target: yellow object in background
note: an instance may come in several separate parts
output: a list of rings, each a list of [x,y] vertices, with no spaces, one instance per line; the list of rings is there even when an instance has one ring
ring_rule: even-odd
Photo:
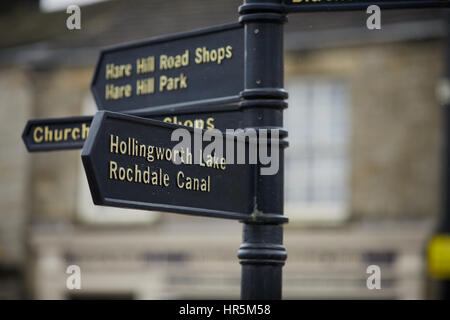
[[[432,277],[436,279],[450,279],[450,235],[436,235],[430,242],[428,248],[428,261],[429,271]]]

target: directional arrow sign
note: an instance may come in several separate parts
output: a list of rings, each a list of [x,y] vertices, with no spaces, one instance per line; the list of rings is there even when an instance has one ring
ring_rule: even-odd
[[[227,164],[224,157],[198,162],[194,160],[196,154],[206,153],[204,147],[211,142],[202,142],[196,147],[195,141],[201,141],[201,134],[211,131],[187,129],[192,148],[174,148],[179,142],[171,140],[172,132],[180,126],[138,117],[110,112],[98,112],[94,117],[91,127],[91,131],[82,152],[82,158],[94,203],[101,205],[182,213],[194,215],[235,219],[248,218],[253,211],[255,188],[255,165],[243,164]],[[225,147],[227,139],[237,140],[235,136],[220,136]],[[236,149],[241,143],[248,147],[249,142],[240,141],[235,144]],[[173,163],[174,158],[178,160],[179,164]]]
[[[144,41],[108,48],[102,51],[95,71],[91,87],[97,105],[100,110],[117,111],[131,113],[137,113],[162,107],[174,109],[194,103],[208,106],[226,101],[238,101],[240,91],[244,90],[244,37],[243,26],[237,23],[209,28],[197,31],[156,38]]]
[[[29,152],[51,151],[73,149],[81,149],[88,135],[93,116],[84,116],[82,117],[50,118],[51,119],[34,119],[28,121],[23,131],[22,138]],[[169,123],[203,129],[221,129],[219,130],[242,128],[244,118],[238,104],[236,105],[219,105],[220,111],[204,112],[203,107],[191,108],[189,112],[169,112],[170,110],[155,112],[147,114],[144,118],[151,118]]]
[[[85,141],[88,135],[92,117],[88,116],[83,116],[81,117],[53,118],[54,119],[34,119],[28,121],[23,131],[22,138],[29,152],[58,150],[75,149],[82,148]]]
[[[285,11],[290,12],[324,11],[356,10],[365,10],[371,5],[377,5],[382,9],[418,8],[433,7],[448,7],[450,3],[449,0],[285,0]]]

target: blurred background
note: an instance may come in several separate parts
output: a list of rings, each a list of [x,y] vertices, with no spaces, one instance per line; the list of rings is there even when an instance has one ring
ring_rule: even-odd
[[[341,299],[426,299],[439,297],[439,283],[430,277],[427,266],[426,244],[439,226],[442,211],[443,157],[443,114],[437,90],[445,74],[447,25],[444,9],[382,10],[382,30],[366,29],[367,13],[363,11],[291,14],[285,28],[285,86],[289,93],[289,107],[285,112],[285,125],[289,131],[290,147],[286,150],[285,213],[291,221],[285,228],[285,243],[288,253],[283,282],[284,299],[336,298]],[[100,49],[109,45],[237,21],[240,0],[215,1],[207,0],[160,0],[60,1],[56,0],[26,1],[2,0],[0,7],[0,299],[83,299],[94,298],[165,299],[240,298],[240,266],[236,255],[241,242],[241,223],[172,214],[113,209],[93,206],[80,158],[80,150],[28,154],[20,136],[28,119],[85,115],[94,115],[96,108],[89,88]],[[82,290],[70,290],[66,288],[67,266],[80,265]],[[81,30],[67,30],[68,4],[81,4]],[[381,269],[381,290],[369,290],[366,285],[368,265],[378,265]]]

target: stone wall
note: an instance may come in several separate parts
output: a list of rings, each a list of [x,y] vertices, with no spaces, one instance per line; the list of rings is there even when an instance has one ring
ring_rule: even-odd
[[[24,250],[24,229],[27,212],[30,205],[29,192],[29,184],[30,162],[24,145],[21,139],[22,130],[25,124],[25,120],[31,116],[33,103],[33,89],[27,71],[19,69],[0,69],[0,144],[1,148],[0,155],[0,267],[16,265],[24,262],[25,257]]]
[[[36,153],[28,155],[32,164],[32,201],[33,205],[32,220],[60,222],[64,221],[71,222],[74,216],[76,201],[78,165],[81,160],[80,155],[80,149],[70,151],[56,151],[45,153]],[[37,71],[33,75],[33,83],[35,87],[35,112],[34,117],[39,118],[77,116],[81,115],[81,109],[83,101],[88,94],[91,76],[93,71],[89,69],[62,69],[58,70]]]
[[[441,150],[441,110],[435,92],[442,73],[444,59],[441,41],[419,41],[413,42],[310,51],[297,54],[289,54],[286,59],[286,77],[335,78],[346,82],[350,85],[352,110],[351,167],[351,197],[350,201],[351,217],[371,219],[400,219],[434,217],[439,213]]]

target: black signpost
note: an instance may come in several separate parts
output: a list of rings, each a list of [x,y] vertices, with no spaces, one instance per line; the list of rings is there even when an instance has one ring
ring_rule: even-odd
[[[254,205],[254,197],[255,165],[241,164],[229,164],[229,159],[225,159],[226,149],[222,156],[211,155],[208,159],[204,148],[210,143],[203,141],[204,130],[188,128],[190,136],[189,147],[176,149],[177,141],[171,141],[172,132],[180,126],[153,120],[111,112],[97,112],[92,123],[91,132],[82,151],[82,158],[92,195],[95,204],[140,209],[183,213],[193,215],[245,220],[250,218]],[[236,155],[238,149],[248,150],[252,143],[256,148],[255,141],[239,141],[236,136],[223,136],[222,144],[225,148],[227,140],[233,140],[233,154]],[[195,139],[200,141],[196,146]]]
[[[245,89],[241,93],[242,105],[249,106],[248,113],[253,115],[247,117],[246,126],[259,128],[268,127],[282,128],[282,109],[279,108],[287,97],[287,93],[283,89],[283,24],[286,20],[286,13],[295,12],[340,10],[365,10],[370,4],[376,4],[383,8],[413,8],[443,6],[449,6],[449,1],[418,0],[408,1],[368,1],[360,0],[350,1],[343,0],[335,1],[245,0],[243,5],[239,8],[240,20],[245,26],[245,49],[246,53],[245,68]],[[282,299],[282,268],[286,259],[286,251],[283,245],[283,231],[282,226],[284,183],[283,176],[284,172],[283,150],[280,149],[280,170],[278,174],[271,176],[257,176],[257,182],[256,199],[258,210],[265,214],[270,213],[277,217],[269,222],[244,222],[243,237],[243,243],[238,254],[242,266],[241,299]]]
[[[243,26],[237,22],[232,24],[172,35],[134,43],[117,46],[102,50],[93,78],[91,88],[99,110],[106,110],[131,113],[140,113],[161,107],[166,109],[170,106],[173,110],[188,107],[193,104],[207,106],[239,101],[239,92],[243,90],[244,76],[244,47]]]
[[[72,149],[81,149],[88,135],[93,116],[83,116],[81,117],[50,118],[48,119],[33,119],[28,121],[23,131],[22,138],[29,152],[54,151]],[[207,130],[212,129],[224,130],[234,128],[242,128],[245,119],[241,106],[236,103],[230,103],[225,105],[221,104],[207,107],[203,106],[192,106],[173,111],[169,108],[154,110],[139,115],[145,118],[149,118],[173,124]]]
[[[282,269],[287,257],[283,242],[283,225],[288,219],[283,216],[284,174],[284,150],[287,134],[283,129],[283,111],[287,106],[287,93],[283,88],[283,25],[286,21],[286,14],[292,12],[353,10],[364,10],[373,3],[383,8],[449,7],[449,0],[368,1],[364,0],[245,0],[239,10],[240,18],[238,23],[164,37],[108,48],[102,51],[93,78],[91,88],[99,110],[104,110],[91,117],[32,120],[25,127],[23,139],[29,151],[40,151],[79,148],[83,146],[82,158],[93,198],[94,204],[172,212],[220,218],[237,219],[243,223],[243,242],[237,255],[242,266],[241,299],[282,299]],[[167,158],[175,144],[170,138],[173,131],[187,125],[192,139],[205,131],[193,128],[222,130],[240,128],[253,129],[259,132],[264,129],[279,129],[281,133],[277,141],[270,141],[279,145],[279,171],[273,175],[260,175],[261,164],[225,164],[219,159],[214,166],[188,163],[176,164]],[[203,152],[204,144],[194,148],[189,153]],[[158,158],[157,151],[167,156]],[[254,142],[240,142],[248,146]],[[236,138],[228,136],[224,140]]]
[[[240,22],[244,24],[246,57],[245,64],[245,88],[241,93],[241,105],[245,106],[246,118],[245,126],[259,129],[268,128],[276,128],[281,129],[283,125],[283,110],[286,103],[287,93],[283,88],[284,74],[283,51],[283,24],[286,20],[286,16],[278,11],[272,9],[271,5],[280,5],[280,1],[246,1],[239,9],[240,16]],[[276,175],[268,176],[259,175],[257,178],[255,199],[257,211],[263,216],[270,213],[274,218],[267,221],[261,221],[244,222],[243,231],[243,242],[238,253],[239,260],[242,266],[241,287],[241,299],[282,299],[282,268],[287,257],[286,251],[283,245],[283,230],[282,225],[287,219],[283,216],[284,192],[284,150],[280,148],[280,170]]]
[[[47,119],[34,119],[27,122],[23,131],[22,138],[29,152],[46,151],[77,149],[82,148],[89,132],[90,124],[92,120],[92,116],[82,116],[80,117],[57,118]]]

